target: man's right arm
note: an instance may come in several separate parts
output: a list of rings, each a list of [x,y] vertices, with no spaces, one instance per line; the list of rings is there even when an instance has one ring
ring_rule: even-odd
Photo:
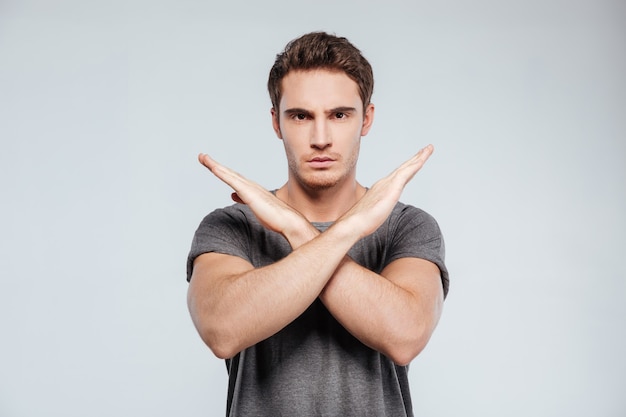
[[[336,227],[320,235],[303,217],[302,222],[289,233],[292,245],[298,247],[286,257],[276,263],[257,269],[244,259],[234,256],[216,253],[206,253],[195,258],[188,293],[188,304],[192,319],[201,337],[215,355],[221,358],[229,358],[241,351],[273,335],[299,316],[314,302],[349,250],[360,237],[348,227]],[[298,245],[296,241],[305,243]]]
[[[390,175],[377,183],[353,208],[321,235],[301,214],[255,183],[214,161],[206,155],[200,155],[200,160],[214,174],[237,192],[232,196],[238,202],[247,204],[266,228],[282,234],[294,249],[288,256],[273,264],[259,268],[238,257],[212,253],[199,256],[195,261],[189,289],[188,304],[192,318],[202,338],[218,357],[228,358],[276,333],[304,312],[319,295],[340,265],[351,261],[345,255],[359,239],[373,232],[387,218],[406,184],[424,164],[432,152],[430,145],[403,164]]]

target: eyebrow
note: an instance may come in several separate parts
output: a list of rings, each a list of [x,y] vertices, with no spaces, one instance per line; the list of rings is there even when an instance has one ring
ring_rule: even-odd
[[[352,113],[356,112],[356,108],[347,106],[341,106],[339,107],[333,108],[327,111],[326,114],[341,113]],[[289,108],[291,109],[286,109],[283,113],[286,115],[303,114],[309,117],[311,116],[311,111],[301,108]]]
[[[356,112],[356,108],[352,107],[345,106],[341,106],[336,108],[331,109],[328,113],[330,114],[335,113],[351,113]]]
[[[286,115],[303,114],[307,116],[307,117],[311,115],[310,111],[307,110],[302,108],[289,108],[291,109],[286,109],[283,113]]]

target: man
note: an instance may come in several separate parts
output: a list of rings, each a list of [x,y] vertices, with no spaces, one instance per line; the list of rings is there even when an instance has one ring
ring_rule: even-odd
[[[408,384],[408,364],[426,345],[439,319],[448,283],[442,235],[434,219],[419,209],[398,202],[404,187],[431,155],[433,148],[430,144],[389,175],[367,189],[356,181],[356,169],[361,137],[367,135],[374,118],[372,69],[367,61],[347,39],[323,33],[310,33],[290,42],[277,58],[269,76],[268,87],[272,101],[272,124],[278,138],[283,141],[288,163],[288,180],[272,193],[201,153],[198,160],[235,191],[232,195],[235,204],[207,215],[196,232],[188,260],[189,310],[200,335],[217,357],[225,358],[229,376],[227,416],[412,416],[412,407]]]

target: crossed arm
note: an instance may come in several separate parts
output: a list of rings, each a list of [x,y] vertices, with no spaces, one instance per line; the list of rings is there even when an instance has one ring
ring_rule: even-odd
[[[202,338],[218,357],[227,358],[276,333],[304,312],[318,296],[336,319],[361,342],[383,353],[400,365],[408,364],[425,346],[436,325],[441,313],[443,294],[438,266],[428,261],[415,258],[401,258],[388,265],[380,275],[360,266],[346,255],[359,239],[372,233],[383,223],[397,202],[404,187],[423,165],[433,151],[429,145],[389,175],[376,183],[354,206],[322,234],[299,213],[254,182],[248,180],[204,155],[198,158],[215,175],[234,189],[233,199],[248,205],[264,226],[285,236],[294,250],[282,260],[266,267],[256,268],[242,258],[216,253],[206,253],[195,259],[188,295],[188,303],[192,318]]]

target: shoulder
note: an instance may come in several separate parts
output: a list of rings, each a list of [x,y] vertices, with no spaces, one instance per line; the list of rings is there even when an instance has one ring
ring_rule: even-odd
[[[249,217],[252,213],[248,206],[244,204],[236,203],[225,207],[219,208],[214,210],[205,216],[205,219],[222,218],[232,218],[245,219]]]
[[[421,209],[412,205],[398,202],[392,211],[388,219],[388,223],[389,227],[417,227],[421,229],[430,229],[438,234],[441,233],[438,223],[432,215]]]
[[[421,209],[414,206],[402,203],[398,203],[390,215],[387,232],[389,240],[393,249],[389,253],[389,261],[404,257],[414,257],[428,260],[439,267],[445,296],[447,295],[449,284],[449,275],[445,263],[445,245],[444,238],[438,223],[433,216]]]
[[[234,205],[216,209],[204,217],[200,223],[194,235],[192,242],[191,254],[194,256],[206,252],[221,250],[225,248],[230,248],[233,252],[235,247],[241,249],[247,247],[251,230],[256,228],[254,224],[258,222],[251,211],[246,205],[240,204],[232,204]]]
[[[253,225],[259,223],[253,213],[247,205],[237,203],[232,205],[216,209],[205,216],[201,222],[198,229],[209,228],[239,227],[245,225]]]
[[[189,254],[187,260],[187,279],[190,280],[195,258],[204,253],[215,252],[233,255],[246,259],[246,253],[248,252],[250,228],[254,228],[253,224],[256,220],[248,207],[242,204],[234,204],[232,205],[214,210],[203,218],[194,234]]]

